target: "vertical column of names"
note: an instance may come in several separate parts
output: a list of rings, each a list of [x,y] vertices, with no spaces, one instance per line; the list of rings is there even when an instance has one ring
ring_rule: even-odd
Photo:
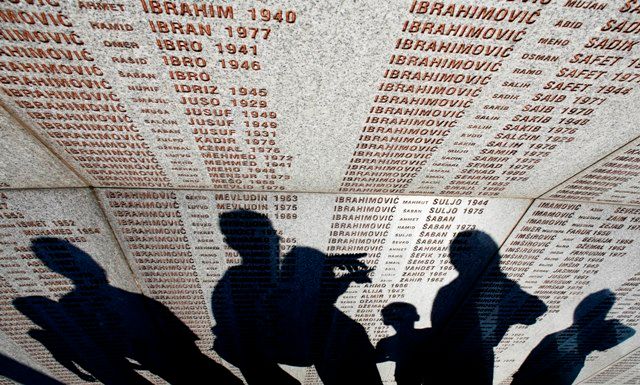
[[[468,5],[461,2],[437,2],[415,1],[409,7],[409,16],[402,26],[401,36],[397,40],[370,110],[357,145],[344,177],[339,191],[353,192],[401,193],[406,191],[427,164],[420,187],[411,189],[424,193],[440,192],[430,184],[439,184],[461,158],[454,154],[444,157],[438,162],[432,162],[432,157],[446,144],[453,131],[460,130],[458,123],[502,66],[505,59],[509,57],[515,44],[523,39],[527,27],[535,23],[541,11],[526,4],[503,6]],[[476,143],[471,129],[465,140],[455,142],[448,152],[455,153]],[[539,1],[535,6],[546,4],[550,1]],[[432,22],[436,17],[443,22]]]
[[[388,249],[394,246],[390,244],[393,224],[398,216],[398,209],[400,198],[396,196],[356,196],[338,195],[335,199],[327,249],[329,254],[337,254],[366,253],[366,257],[359,259],[369,268],[376,269],[370,274],[373,282],[365,285],[352,284],[347,292],[338,298],[337,304],[341,310],[352,317],[369,331],[379,324],[379,311],[386,303],[386,277],[384,264],[388,261],[384,257]]]
[[[185,213],[178,200],[178,193],[170,191],[137,190],[133,191],[117,190],[105,190],[100,192],[104,198],[103,203],[107,212],[113,219],[113,225],[137,276],[149,295],[165,304],[201,338],[199,343],[204,344],[203,340],[210,340],[210,320],[205,303],[201,285],[195,263],[193,247],[189,240],[185,226]]]
[[[113,87],[121,95],[133,122],[140,133],[149,141],[145,152],[155,154],[158,159],[158,163],[146,163],[141,160],[141,173],[148,175],[165,176],[170,182],[156,185],[155,187],[184,187],[186,176],[181,174],[185,159],[190,156],[187,152],[176,158],[171,150],[182,149],[184,153],[186,148],[172,139],[163,138],[162,134],[174,131],[177,122],[170,114],[171,107],[167,98],[164,85],[145,46],[145,37],[141,32],[140,20],[135,13],[134,2],[115,2],[105,3],[80,1],[70,8],[74,11],[74,19],[80,27],[92,32],[85,35],[87,46],[93,47],[97,61],[103,64],[105,76],[109,78]],[[140,152],[133,152],[128,155],[135,157]],[[104,186],[119,186],[116,182]],[[139,184],[135,187],[143,187],[152,185]],[[97,162],[102,160],[96,156]]]
[[[179,125],[189,129],[191,136],[186,136],[186,130],[171,130],[164,133],[191,149],[199,159],[190,163],[187,169],[196,180],[200,171],[196,165],[200,165],[209,180],[191,184],[209,186],[219,190],[260,190],[283,191],[287,182],[291,177],[289,173],[293,157],[281,146],[278,113],[268,89],[260,80],[266,64],[261,60],[261,51],[268,49],[267,43],[286,27],[295,23],[297,16],[294,10],[277,8],[245,8],[235,5],[141,1],[142,11],[147,14],[149,31],[156,35],[155,45],[160,52],[161,63],[167,70],[171,92],[177,101]]]
[[[479,115],[476,119],[486,119],[489,125],[494,121],[502,127],[479,149],[480,153],[460,168],[443,189],[444,194],[476,194],[484,196],[496,196],[516,186],[525,184],[536,175],[536,169],[564,151],[569,151],[598,130],[606,129],[598,118],[604,111],[630,102],[630,96],[640,78],[637,72],[638,60],[634,53],[639,29],[635,26],[631,6],[619,4],[618,10],[613,10],[614,4],[592,2],[580,7],[580,2],[567,1],[561,6],[565,13],[577,15],[563,17],[552,23],[549,33],[542,33],[533,46],[545,52],[540,54],[528,49],[513,61],[512,78],[497,86],[494,98],[496,102],[521,101],[523,105],[498,104],[494,106],[505,118],[493,114]],[[585,30],[589,26],[583,21],[590,18],[598,21],[598,29],[581,44],[575,37],[576,31]],[[482,184],[462,182],[466,179],[482,180]],[[579,50],[568,55],[571,48]]]
[[[21,114],[32,121],[48,142],[53,143],[64,152],[64,156],[77,164],[82,172],[100,185],[141,186],[166,186],[168,181],[148,143],[134,123],[119,95],[104,77],[105,73],[95,61],[94,55],[86,48],[84,40],[76,31],[77,27],[56,1],[13,4],[0,8],[0,67],[5,75],[0,78],[2,95],[18,108]]]

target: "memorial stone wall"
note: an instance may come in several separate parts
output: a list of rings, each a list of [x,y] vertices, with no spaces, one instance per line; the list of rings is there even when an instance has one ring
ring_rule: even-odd
[[[212,383],[255,384],[255,373],[294,384],[402,384],[401,375],[418,374],[432,383],[525,384],[632,384],[640,382],[640,245],[640,0],[472,0],[312,1],[0,0],[0,383],[133,384],[193,383],[209,375]],[[400,318],[410,321],[411,344],[400,338]]]

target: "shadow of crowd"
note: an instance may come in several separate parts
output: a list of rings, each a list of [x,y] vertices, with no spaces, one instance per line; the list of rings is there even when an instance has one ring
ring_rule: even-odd
[[[216,339],[213,348],[220,357],[238,368],[249,385],[272,384],[296,385],[301,383],[280,366],[314,367],[324,385],[382,385],[377,362],[395,361],[395,379],[398,385],[443,384],[493,385],[494,350],[513,324],[532,325],[548,310],[543,301],[524,290],[501,271],[498,246],[489,235],[480,231],[467,231],[457,234],[450,244],[449,260],[458,276],[438,291],[431,310],[431,327],[417,330],[414,325],[420,318],[414,305],[403,302],[390,303],[381,310],[383,323],[392,327],[394,334],[372,345],[365,328],[338,308],[335,303],[351,284],[364,285],[371,282],[369,275],[372,271],[362,260],[365,254],[330,255],[308,247],[295,247],[281,256],[280,239],[267,216],[249,210],[237,210],[219,215],[219,226],[226,244],[239,254],[241,263],[228,269],[212,291],[211,306],[216,325],[211,330]],[[152,384],[140,371],[147,371],[171,384],[243,384],[231,371],[202,352],[196,345],[198,337],[163,304],[142,294],[130,292],[110,285],[105,271],[91,256],[67,241],[56,238],[32,239],[31,250],[50,270],[71,280],[75,287],[56,301],[41,295],[15,298],[14,306],[37,326],[28,334],[45,347],[59,363],[82,380],[110,385]],[[605,320],[616,299],[611,290],[601,290],[587,296],[575,309],[574,322],[570,327],[547,336],[531,352],[514,376],[512,385],[547,384],[568,385],[575,381],[590,353],[609,349],[632,336],[636,331],[617,320]],[[8,357],[0,355],[0,375],[24,384],[61,384],[55,380]]]

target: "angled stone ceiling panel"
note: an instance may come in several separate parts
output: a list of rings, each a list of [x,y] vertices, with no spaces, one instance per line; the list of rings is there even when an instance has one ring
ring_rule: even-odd
[[[95,186],[200,188],[227,190],[396,193],[518,197],[536,197],[638,136],[637,53],[633,8],[622,1],[598,4],[575,1],[451,2],[395,1],[372,5],[366,2],[256,2],[197,5],[143,0],[125,3],[65,2],[4,3],[0,20],[3,30],[1,96],[53,149]]]
[[[38,188],[61,187],[79,187],[85,184],[53,154],[35,138],[29,134],[12,118],[8,115],[6,111],[0,108],[0,188]]]
[[[640,316],[637,309],[640,266],[637,233],[640,223],[640,210],[635,206],[612,205],[544,200],[536,200],[501,249],[501,264],[505,273],[520,284],[523,289],[539,297],[548,307],[546,313],[533,325],[526,328],[519,326],[510,330],[496,349],[496,380],[506,385],[529,354],[546,336],[546,357],[530,367],[540,371],[561,367],[567,373],[583,362],[576,384],[605,368],[640,345],[640,336],[637,332]],[[549,344],[551,340],[558,343],[558,349],[550,349]]]
[[[583,171],[582,172],[546,194],[544,198],[550,198],[570,200],[604,202],[624,204],[640,204],[640,139],[637,139]]]
[[[582,381],[581,384],[596,384],[600,385],[621,384],[630,384],[637,383],[640,378],[640,349],[636,349],[631,353],[621,358],[613,364],[600,372]]]

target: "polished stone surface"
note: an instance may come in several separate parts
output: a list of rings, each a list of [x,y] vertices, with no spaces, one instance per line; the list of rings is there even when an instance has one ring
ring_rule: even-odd
[[[567,200],[574,200],[624,204],[640,204],[640,174],[638,166],[640,151],[640,140],[635,140],[594,164],[546,194],[544,197]]]
[[[639,251],[637,235],[640,212],[635,206],[610,205],[544,200],[536,200],[529,209],[501,249],[503,270],[520,283],[523,289],[537,296],[548,305],[547,312],[532,326],[523,330],[518,328],[509,331],[499,346],[498,362],[505,362],[498,369],[497,379],[505,378],[517,369],[530,351],[546,336],[574,325],[589,327],[589,323],[576,317],[578,307],[589,295],[607,289],[614,294],[590,305],[608,319],[616,319],[628,327],[635,329],[640,321],[640,314],[637,310],[638,286],[637,281],[640,274],[640,264],[636,257]],[[637,335],[630,336],[625,333],[630,331],[620,327],[614,335],[621,344],[608,348],[606,352],[592,351],[576,382],[580,382],[636,348],[640,342]],[[567,359],[572,359],[571,350],[576,350],[581,337],[574,326],[573,333],[562,350]],[[586,340],[587,344],[614,338],[595,328]]]
[[[271,339],[280,367],[304,385],[330,384],[331,364],[317,361],[319,345],[333,364],[367,358],[377,344],[378,370],[385,384],[412,364],[407,355],[397,354],[431,338],[419,366],[435,382],[525,385],[529,383],[623,384],[639,382],[638,308],[640,204],[640,106],[637,94],[640,81],[640,6],[637,1],[513,0],[390,1],[386,2],[273,0],[241,2],[127,1],[0,1],[0,344],[0,358],[42,381],[84,384],[93,379],[106,384],[176,382],[175,371],[221,379],[231,373],[243,379],[234,349],[246,348],[231,336],[246,322]],[[409,343],[394,334],[392,315],[403,313],[415,321]],[[347,329],[361,338],[358,355],[338,337]],[[65,266],[42,265],[56,247],[64,249]],[[373,383],[356,370],[342,375],[344,381]],[[337,317],[330,327],[321,319],[311,326],[308,318],[327,313]],[[263,265],[244,266],[251,255],[253,240]],[[157,339],[156,320],[176,329]],[[80,369],[62,367],[65,348]],[[156,361],[140,353],[140,343],[156,353]],[[69,337],[74,346],[55,345],[60,336]],[[162,359],[169,352],[180,357],[168,366]],[[229,297],[248,306],[229,306]],[[121,368],[106,374],[104,365]],[[115,331],[111,340],[99,333]],[[371,282],[362,277],[366,265]]]
[[[516,197],[536,198],[638,136],[637,71],[633,24],[623,23],[634,14],[623,6],[591,2],[457,2],[452,3],[395,1],[375,5],[334,1],[310,4],[302,1],[217,5],[196,17],[194,7],[174,8],[171,2],[114,3],[108,7],[89,2],[48,5],[7,5],[8,9],[25,9],[23,20],[6,26],[39,34],[27,43],[12,29],[7,32],[2,100],[48,144],[93,186],[110,187],[204,188],[216,190],[293,191]],[[58,26],[30,20],[37,12],[59,19]]]
[[[67,240],[85,252],[104,269],[112,285],[131,291],[137,291],[135,281],[122,255],[114,237],[91,191],[84,189],[56,189],[52,190],[7,190],[0,192],[1,202],[0,217],[3,239],[0,257],[2,261],[0,281],[2,285],[2,318],[0,322],[2,331],[30,356],[29,366],[36,370],[43,368],[42,372],[70,384],[85,383],[55,361],[49,351],[28,333],[37,327],[14,302],[18,298],[27,298],[31,296],[42,296],[54,301],[59,300],[64,294],[73,290],[76,285],[67,278],[50,270],[32,250],[33,242],[43,237],[53,237]],[[21,353],[14,357],[21,362]],[[112,336],[115,340],[121,336]],[[11,344],[5,347],[11,350]]]
[[[80,187],[85,185],[77,176],[36,139],[25,131],[6,111],[0,108],[0,132],[2,136],[0,143],[0,188],[4,189],[11,188],[42,188],[65,187]]]

